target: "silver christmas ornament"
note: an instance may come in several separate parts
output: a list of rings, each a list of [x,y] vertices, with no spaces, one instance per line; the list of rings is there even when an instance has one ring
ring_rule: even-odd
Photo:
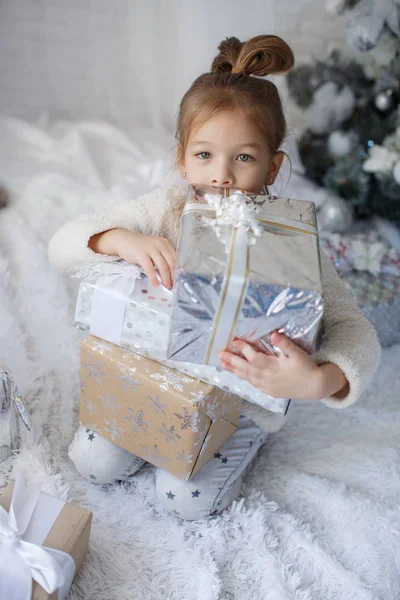
[[[400,160],[398,161],[397,161],[393,168],[393,176],[397,184],[400,184]]]
[[[329,14],[333,16],[336,16],[343,13],[346,7],[347,1],[348,0],[326,0],[326,9]]]
[[[353,220],[353,211],[351,205],[341,198],[333,196],[328,196],[324,203],[317,213],[318,228],[322,231],[328,231],[334,233],[343,233],[349,229]]]
[[[375,97],[375,105],[378,110],[382,111],[382,112],[390,109],[393,105],[393,90],[386,90],[378,93]]]
[[[330,153],[334,156],[340,157],[349,154],[351,147],[351,134],[348,134],[342,131],[334,131],[329,135],[328,142],[328,148]]]
[[[34,436],[31,419],[13,378],[7,371],[0,370],[0,462],[4,461],[11,453],[19,449],[25,441],[33,441]]]

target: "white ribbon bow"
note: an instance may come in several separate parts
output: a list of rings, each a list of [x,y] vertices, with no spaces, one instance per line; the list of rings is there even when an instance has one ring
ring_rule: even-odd
[[[118,260],[110,262],[104,262],[86,266],[85,268],[73,275],[73,277],[96,283],[99,287],[106,288],[112,287],[113,289],[122,294],[128,296],[134,291],[136,281],[141,277],[142,272],[139,266],[135,265],[124,260]]]
[[[240,228],[247,232],[247,241],[248,245],[254,245],[256,242],[256,238],[262,236],[264,230],[255,217],[260,208],[246,196],[243,192],[235,191],[229,196],[224,196],[208,193],[204,195],[207,202],[216,212],[216,218],[203,217],[205,221],[213,227],[217,236],[227,244],[228,240],[225,240],[226,234],[229,235],[231,227]]]
[[[354,269],[361,271],[367,271],[373,275],[378,275],[381,271],[381,262],[387,251],[386,245],[378,241],[366,243],[365,241],[356,239],[351,241],[351,245],[354,253]]]
[[[0,505],[0,598],[16,600],[30,600],[32,593],[32,578],[50,594],[59,589],[58,600],[65,600],[71,585],[75,569],[74,561],[71,556],[64,552],[49,548],[24,540],[24,536],[41,493],[41,485],[35,484],[25,484],[20,474],[17,473],[12,500],[9,513]]]

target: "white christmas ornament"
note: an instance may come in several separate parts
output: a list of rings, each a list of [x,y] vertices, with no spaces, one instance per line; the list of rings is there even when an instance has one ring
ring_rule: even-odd
[[[332,82],[327,82],[316,90],[314,94],[312,103],[308,108],[306,112],[306,117],[309,128],[314,134],[323,134],[338,128],[341,124],[351,116],[355,108],[356,100],[352,91],[348,86],[344,86],[339,92],[337,85]]]
[[[400,160],[398,160],[395,164],[393,168],[393,176],[397,184],[398,183],[400,186]]]
[[[377,110],[384,111],[389,110],[392,106],[394,101],[393,98],[393,90],[386,90],[377,94],[375,98],[375,106],[379,109]]]
[[[351,146],[351,135],[347,134],[342,131],[335,131],[330,134],[328,141],[328,148],[331,155],[338,157],[346,155],[350,152]]]
[[[341,14],[345,9],[347,4],[347,0],[326,0],[326,9],[329,14],[333,16],[335,16]]]
[[[389,151],[385,147],[375,144],[369,151],[369,158],[364,162],[363,166],[363,170],[367,172],[374,173],[389,173],[393,168],[396,162],[399,160],[400,156],[396,153]]]
[[[325,202],[317,213],[317,220],[319,229],[323,231],[327,231],[335,233],[342,233],[348,230],[352,223],[353,219],[353,213],[351,205],[343,199],[332,195],[328,197]]]

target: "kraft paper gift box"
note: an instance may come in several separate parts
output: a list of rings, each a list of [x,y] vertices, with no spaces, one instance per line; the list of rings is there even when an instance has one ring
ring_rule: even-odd
[[[12,480],[0,495],[0,540],[5,536],[0,544],[0,598],[10,600],[63,600],[67,597],[72,580],[81,566],[88,551],[92,517],[92,513],[77,505],[62,501],[41,491],[41,484],[26,483],[18,471],[14,482]],[[30,564],[34,567],[35,581],[32,577]],[[13,507],[13,517],[10,512],[11,503]]]
[[[229,347],[234,338],[244,339],[260,351],[280,355],[281,351],[271,343],[270,334],[277,329],[310,353],[315,350],[323,311],[322,284],[315,205],[311,202],[209,187],[189,186],[187,200],[183,212],[171,317],[167,359],[217,366],[219,362],[219,350]]]
[[[180,373],[151,359],[130,352],[90,335],[81,340],[81,382],[80,421],[82,425],[89,428],[126,450],[186,481],[196,473],[230,437],[237,430],[242,402],[240,398],[210,385]]]
[[[172,292],[163,287],[156,288],[151,285],[147,277],[141,275],[137,267],[124,261],[116,261],[93,265],[76,275],[81,278],[75,312],[74,324],[78,329],[89,332],[95,336],[131,351],[156,360],[181,372],[239,396],[277,414],[286,414],[290,402],[286,399],[274,398],[262,392],[248,382],[218,367],[177,361],[167,361],[167,346],[172,306]]]

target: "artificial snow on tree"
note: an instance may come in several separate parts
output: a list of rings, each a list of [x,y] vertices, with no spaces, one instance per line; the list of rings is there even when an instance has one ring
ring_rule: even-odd
[[[389,30],[394,36],[400,36],[400,0],[326,0],[326,9],[328,13],[334,16],[341,14],[347,10],[352,9],[350,13],[346,32],[348,42],[357,49],[361,51],[368,51],[375,47],[385,29]]]
[[[364,219],[376,215],[388,219],[400,227],[400,42],[396,37],[395,53],[387,58],[386,65],[376,69],[375,78],[366,72],[363,64],[354,58],[345,59],[338,50],[333,51],[326,61],[318,60],[312,65],[301,65],[288,76],[289,92],[299,106],[305,110],[307,127],[299,141],[299,152],[307,176],[334,196],[341,198],[347,203],[348,207],[332,201],[330,206],[325,208],[324,224],[332,231],[343,231],[351,224],[350,213],[357,219]]]
[[[349,43],[357,49],[362,51],[366,51],[370,50],[376,46],[385,28],[387,28],[396,36],[400,36],[400,0],[362,0],[357,2],[347,26],[347,39]]]
[[[304,109],[307,126],[299,142],[299,153],[305,168],[305,175],[328,192],[326,203],[319,211],[319,223],[329,231],[344,232],[354,220],[380,216],[400,227],[400,0],[326,0],[326,9],[332,15],[338,15],[348,11],[346,38],[352,48],[363,51],[352,58],[345,59],[339,50],[334,50],[326,61],[317,60],[311,65],[299,65],[288,77],[289,92],[297,104]]]

